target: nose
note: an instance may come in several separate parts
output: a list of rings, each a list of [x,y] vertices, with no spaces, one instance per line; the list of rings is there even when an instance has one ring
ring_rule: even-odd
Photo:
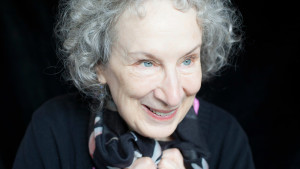
[[[182,89],[180,78],[176,70],[172,69],[174,70],[169,70],[165,71],[164,75],[161,80],[159,86],[155,89],[154,94],[155,97],[161,101],[167,106],[172,107],[176,107],[181,103],[183,95],[183,87]]]

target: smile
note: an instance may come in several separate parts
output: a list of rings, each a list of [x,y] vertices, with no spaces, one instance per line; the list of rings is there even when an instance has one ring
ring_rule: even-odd
[[[168,112],[163,112],[157,111],[148,107],[149,110],[151,111],[155,114],[159,116],[168,116],[174,113],[175,111],[175,110]]]
[[[163,121],[171,119],[174,117],[177,111],[177,109],[169,110],[159,110],[151,108],[145,105],[143,106],[145,107],[147,112],[149,115],[157,120],[163,120]]]

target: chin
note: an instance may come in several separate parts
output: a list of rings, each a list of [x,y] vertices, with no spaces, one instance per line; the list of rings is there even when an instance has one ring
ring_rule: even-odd
[[[177,125],[170,125],[172,126],[166,125],[168,126],[160,126],[150,127],[146,130],[144,132],[138,133],[146,137],[152,138],[160,141],[165,141],[170,140],[170,137],[176,129]]]

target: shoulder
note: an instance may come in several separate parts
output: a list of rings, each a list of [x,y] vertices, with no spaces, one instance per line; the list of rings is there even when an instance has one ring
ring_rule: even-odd
[[[208,140],[208,142],[224,141],[226,139],[233,139],[233,137],[240,137],[246,140],[247,142],[247,137],[243,129],[234,116],[233,116],[229,113],[223,109],[219,107],[200,98],[200,103],[198,119],[204,124],[202,125],[205,130],[205,134]]]
[[[53,145],[57,145],[59,149],[65,150],[67,148],[66,144],[67,145],[71,143],[75,145],[87,145],[88,135],[88,129],[90,117],[90,112],[87,103],[77,94],[66,94],[68,95],[59,96],[52,99],[46,102],[38,109],[34,113],[30,124],[32,131],[40,142],[42,148],[43,144],[50,144],[49,141],[52,140]],[[67,149],[71,150],[72,148]]]
[[[202,124],[208,147],[210,154],[209,162],[210,164],[210,168],[245,168],[250,169],[254,168],[251,152],[247,136],[243,129],[236,119],[230,114],[221,108],[214,105],[200,98],[200,104],[199,113],[198,117]]]
[[[220,134],[225,133],[230,129],[234,129],[241,130],[242,133],[244,131],[243,130],[238,122],[235,117],[234,117],[229,113],[223,109],[211,103],[206,101],[203,99],[199,98],[200,103],[199,112],[199,120],[203,123],[204,123],[203,127],[205,127],[207,131],[207,134],[210,135],[214,133]]]
[[[71,93],[73,94],[67,94],[60,96],[58,96],[49,100],[42,105],[33,113],[32,120],[33,123],[39,121],[43,120],[42,121],[47,123],[51,123],[55,122],[56,124],[63,123],[76,119],[88,119],[89,117],[90,112],[88,106],[88,105],[85,101],[80,95],[76,93]]]
[[[40,168],[44,167],[48,168],[91,168],[92,165],[87,146],[88,144],[88,127],[90,112],[88,108],[88,104],[85,103],[78,94],[69,94],[57,97],[50,100],[45,103],[33,113],[32,119],[28,127],[25,135],[19,148],[15,163],[15,168]]]

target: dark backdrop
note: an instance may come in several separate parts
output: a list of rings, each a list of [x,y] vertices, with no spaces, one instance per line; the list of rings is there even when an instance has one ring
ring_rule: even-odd
[[[232,66],[222,72],[222,76],[216,78],[210,82],[203,85],[199,95],[228,111],[236,117],[248,135],[257,169],[300,169],[300,148],[299,125],[300,119],[298,114],[299,90],[299,68],[300,62],[298,50],[299,46],[299,16],[297,16],[296,4],[269,0],[262,1],[256,0],[235,0],[234,2],[239,8],[243,15],[245,36],[244,49],[235,60],[236,66]],[[61,77],[62,66],[55,53],[56,48],[53,33],[53,27],[57,10],[57,0],[1,0],[0,6],[1,74],[1,103],[0,130],[1,134],[0,155],[0,168],[11,168],[14,157],[32,113],[36,109],[49,98],[74,90],[73,88],[68,86]]]

